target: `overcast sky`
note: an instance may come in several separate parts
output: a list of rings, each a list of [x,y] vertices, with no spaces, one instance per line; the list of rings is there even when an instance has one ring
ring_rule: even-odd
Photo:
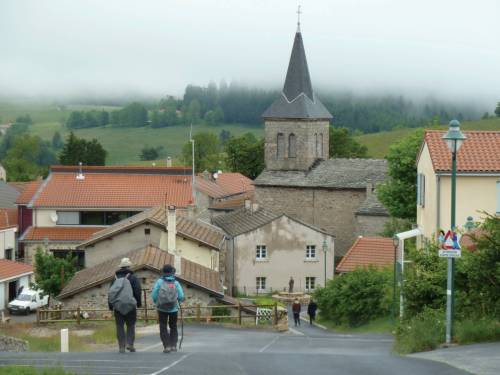
[[[188,83],[205,85],[210,81],[236,81],[259,87],[282,87],[296,27],[297,0],[133,0],[0,0],[0,94],[66,95],[81,92],[118,95],[133,92],[155,95],[173,94],[180,96]],[[475,98],[488,103],[500,100],[500,0],[302,0],[302,30],[313,86],[317,88],[348,90],[361,94],[382,90],[398,93],[431,94],[456,99]]]

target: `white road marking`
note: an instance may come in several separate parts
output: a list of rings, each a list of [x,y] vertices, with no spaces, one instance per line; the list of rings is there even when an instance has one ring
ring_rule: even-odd
[[[167,366],[155,372],[150,374],[151,375],[158,375],[177,365],[177,364],[181,362],[189,356],[191,354],[185,354],[185,355],[181,357],[181,358]]]
[[[278,340],[280,336],[277,336],[275,337],[267,344],[259,350],[260,353],[264,352],[267,349]]]
[[[163,346],[163,343],[161,342],[153,345],[151,345],[146,347],[138,350],[139,352],[143,352],[148,351],[151,349],[152,349]]]
[[[302,336],[305,334],[293,328],[289,327],[289,331],[296,335],[302,335]]]

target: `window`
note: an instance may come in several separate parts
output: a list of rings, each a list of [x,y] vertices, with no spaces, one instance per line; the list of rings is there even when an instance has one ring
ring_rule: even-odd
[[[499,213],[500,213],[500,181],[497,181],[497,205],[496,212]]]
[[[259,291],[264,291],[266,288],[266,277],[256,277],[256,290]]]
[[[424,207],[425,205],[425,175],[420,173],[418,174],[417,175],[417,205]]]
[[[7,248],[9,249],[5,249],[5,259],[9,260],[13,260],[13,249],[11,248]]]
[[[79,225],[80,221],[79,212],[75,211],[76,212],[68,211],[58,211],[57,214],[57,225]]]
[[[150,235],[150,228],[145,228],[144,231],[145,236],[146,235]]]
[[[313,291],[315,288],[315,283],[316,277],[306,277],[306,290],[309,291]]]
[[[257,245],[256,250],[256,258],[257,260],[266,259],[267,257],[267,247],[264,245]]]
[[[84,225],[104,225],[105,223],[105,216],[104,212],[94,211],[84,211],[82,212],[81,213],[81,224]]]
[[[306,250],[306,259],[315,259],[316,257],[316,246],[314,245],[307,245]]]
[[[285,143],[284,134],[282,133],[278,133],[277,136],[277,158],[282,158],[284,157],[285,149]]]
[[[289,158],[295,158],[296,156],[296,137],[293,133],[289,135],[288,155]]]
[[[323,151],[323,135],[321,132],[319,135],[319,155],[317,155],[321,158],[324,158]]]
[[[317,158],[319,155],[319,150],[318,135],[319,134],[315,133],[315,154]]]

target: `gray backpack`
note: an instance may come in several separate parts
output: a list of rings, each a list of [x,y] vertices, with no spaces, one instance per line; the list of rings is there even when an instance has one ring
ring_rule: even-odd
[[[178,301],[178,293],[177,288],[174,281],[163,280],[158,293],[157,305],[157,309],[170,311],[175,307]]]
[[[108,295],[108,303],[112,306],[114,311],[117,311],[123,315],[127,314],[137,307],[137,303],[133,295],[132,287],[128,277],[131,274],[127,274],[126,277],[118,278],[115,275],[115,279],[109,290]]]

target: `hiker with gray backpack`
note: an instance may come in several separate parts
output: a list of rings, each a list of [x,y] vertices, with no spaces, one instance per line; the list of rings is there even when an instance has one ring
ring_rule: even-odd
[[[164,348],[163,353],[177,352],[178,331],[177,326],[179,304],[184,298],[184,292],[179,282],[175,278],[175,268],[169,264],[163,267],[163,275],[158,279],[153,288],[152,297],[157,309],[159,317],[160,337]],[[167,324],[170,329],[168,332]]]
[[[135,336],[135,326],[137,318],[137,307],[141,307],[141,287],[140,282],[131,269],[132,264],[129,258],[123,258],[120,263],[120,268],[116,271],[115,276],[108,293],[108,304],[110,309],[114,312],[119,350],[120,353],[125,353],[125,348],[131,352],[135,352],[134,344]],[[128,328],[125,334],[125,323]]]

